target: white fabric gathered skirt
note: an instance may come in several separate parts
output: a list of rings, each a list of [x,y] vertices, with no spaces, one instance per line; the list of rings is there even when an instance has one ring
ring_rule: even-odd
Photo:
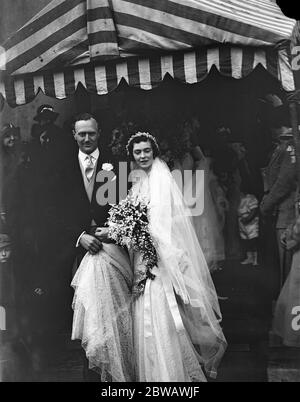
[[[194,325],[184,310],[183,305],[173,291],[172,285],[166,278],[162,278],[158,269],[152,269],[157,278],[146,282],[144,294],[134,301],[133,307],[134,327],[134,341],[136,357],[136,374],[138,382],[207,382],[203,369],[206,355],[217,355],[218,351],[212,350],[216,340],[206,321],[199,316],[199,322]],[[199,341],[199,327],[203,328],[200,343]],[[219,351],[222,355],[225,348],[222,344]],[[201,347],[196,349],[194,339]]]
[[[128,256],[124,250],[114,244],[104,244],[103,249],[96,255],[86,254],[81,263],[74,277],[71,285],[75,290],[73,305],[74,314],[73,319],[72,339],[81,339],[89,364],[89,368],[98,372],[101,377],[101,381],[128,382],[135,380],[132,323],[132,297],[131,292],[133,275]]]

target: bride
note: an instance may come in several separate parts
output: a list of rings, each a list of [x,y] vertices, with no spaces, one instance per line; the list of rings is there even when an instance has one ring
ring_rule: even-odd
[[[221,316],[216,292],[202,251],[193,228],[188,208],[184,204],[182,196],[167,166],[159,157],[159,149],[155,138],[147,133],[137,133],[131,137],[127,145],[127,150],[135,168],[131,174],[133,183],[131,195],[148,203],[149,230],[155,245],[159,263],[152,269],[155,279],[146,279],[146,266],[139,252],[129,250],[134,274],[133,293],[135,297],[133,304],[133,330],[134,352],[136,356],[136,371],[137,381],[146,382],[179,382],[206,381],[206,376],[216,377],[218,365],[226,348],[226,342],[220,324]]]

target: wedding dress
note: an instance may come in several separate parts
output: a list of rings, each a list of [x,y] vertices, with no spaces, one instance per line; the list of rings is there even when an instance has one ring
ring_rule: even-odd
[[[219,323],[221,318],[217,296],[205,259],[189,217],[189,211],[184,205],[181,193],[165,163],[156,158],[149,173],[136,178],[130,194],[149,203],[149,229],[156,248],[159,264],[151,271],[155,276],[154,280],[148,279],[143,292],[133,301],[133,321],[134,349],[136,356],[136,375],[138,381],[155,382],[179,382],[206,381],[206,376],[216,377],[218,365],[226,347],[226,341]],[[140,253],[131,250],[130,254],[134,272],[134,290],[139,288],[139,282],[144,275],[146,269]]]
[[[99,372],[102,381],[126,382],[135,381],[132,324],[132,297],[131,293],[133,276],[127,253],[121,248],[111,243],[103,243],[103,249],[96,255],[86,253],[71,283],[75,290],[73,305],[74,314],[73,319],[72,339],[81,339],[89,364],[89,368]]]

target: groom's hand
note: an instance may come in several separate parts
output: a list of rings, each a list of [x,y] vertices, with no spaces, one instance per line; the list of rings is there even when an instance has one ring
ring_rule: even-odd
[[[92,254],[96,254],[102,249],[102,245],[101,241],[96,238],[95,237],[88,234],[84,234],[80,239],[80,244],[81,246]]]

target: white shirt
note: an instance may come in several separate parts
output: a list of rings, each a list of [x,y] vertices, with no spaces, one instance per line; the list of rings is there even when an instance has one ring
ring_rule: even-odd
[[[82,175],[84,181],[88,179],[86,179],[85,171],[86,167],[89,162],[87,157],[91,157],[94,164],[94,169],[96,168],[100,153],[99,149],[97,148],[93,153],[89,154],[87,154],[79,150],[78,157],[79,162]]]
[[[88,185],[87,179],[86,177],[85,170],[89,162],[89,158],[86,157],[91,157],[94,165],[94,169],[96,169],[97,164],[100,154],[100,152],[98,148],[92,153],[91,154],[87,154],[79,150],[78,157],[80,167],[85,187]],[[79,247],[80,240],[83,234],[87,233],[84,231],[79,237],[76,244],[76,247]]]

